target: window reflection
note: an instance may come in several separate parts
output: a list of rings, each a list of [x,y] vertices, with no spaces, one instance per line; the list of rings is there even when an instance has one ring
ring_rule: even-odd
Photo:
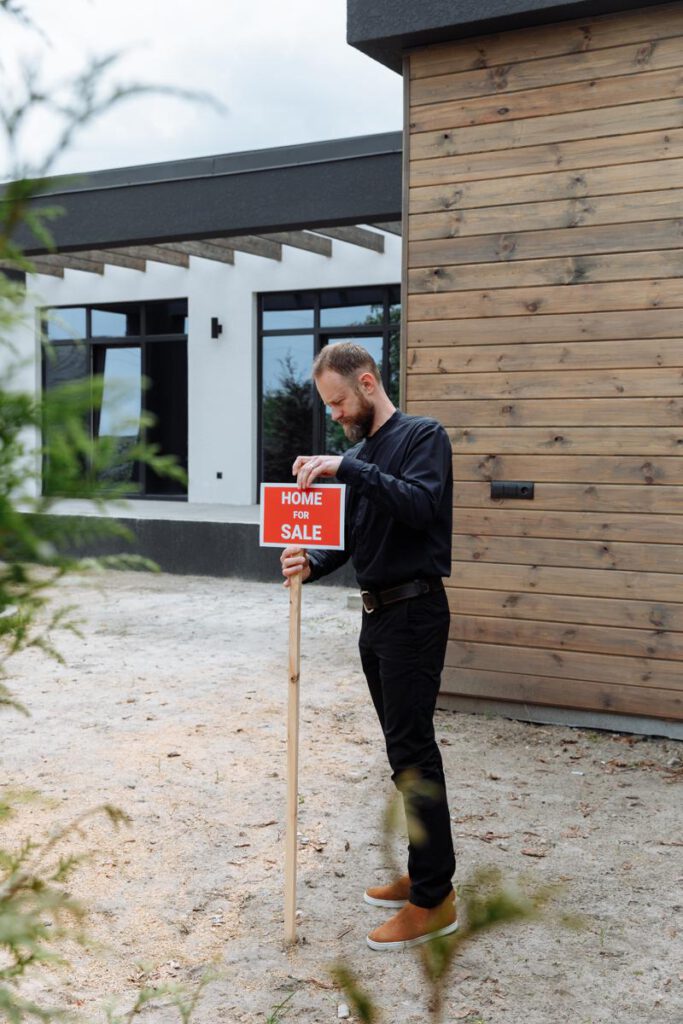
[[[140,311],[140,306],[136,304],[129,307],[121,303],[114,306],[102,306],[92,307],[91,314],[91,336],[102,337],[120,337],[139,336],[141,332]]]
[[[334,308],[321,308],[320,315],[321,327],[327,328],[331,327],[370,326],[382,324],[384,315],[383,305],[368,305],[346,306]]]
[[[291,466],[296,455],[312,450],[312,383],[310,379],[310,369],[313,359],[313,337],[309,336],[263,337],[262,432],[263,481],[278,482],[291,480]]]
[[[86,312],[85,308],[70,307],[72,308],[54,308],[46,311],[45,327],[47,338],[52,341],[78,339],[86,338]]]

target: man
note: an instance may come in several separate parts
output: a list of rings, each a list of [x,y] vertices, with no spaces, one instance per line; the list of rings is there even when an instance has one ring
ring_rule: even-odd
[[[315,360],[312,375],[321,398],[354,446],[343,455],[297,456],[292,469],[300,488],[309,487],[322,477],[334,477],[347,485],[345,550],[307,552],[291,546],[280,557],[285,578],[301,572],[304,584],[331,572],[351,557],[363,597],[362,626],[359,641],[361,662],[385,738],[393,781],[403,793],[409,827],[408,874],[388,885],[367,889],[364,898],[369,904],[399,911],[367,937],[371,948],[381,950],[403,949],[453,931],[457,926],[452,878],[455,862],[441,756],[434,735],[433,718],[451,618],[441,577],[450,575],[452,512],[452,449],[444,428],[432,419],[410,416],[396,409],[385,392],[374,360],[362,346],[346,342],[326,346]]]

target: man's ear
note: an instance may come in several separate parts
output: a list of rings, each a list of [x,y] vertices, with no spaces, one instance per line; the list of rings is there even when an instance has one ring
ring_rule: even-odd
[[[376,391],[377,383],[376,379],[370,371],[366,371],[361,373],[358,379],[358,382],[360,386],[365,393],[372,393],[375,389]]]

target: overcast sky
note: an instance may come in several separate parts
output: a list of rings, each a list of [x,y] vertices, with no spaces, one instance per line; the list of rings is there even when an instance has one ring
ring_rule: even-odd
[[[25,0],[27,10],[44,31],[50,43],[0,17],[0,86],[6,96],[6,81],[16,82],[18,60],[29,57],[41,67],[42,80],[54,91],[59,80],[73,76],[91,58],[116,51],[124,53],[108,82],[161,84],[209,92],[226,107],[222,112],[175,98],[150,96],[126,100],[83,131],[52,172],[84,171],[401,129],[402,86],[400,77],[346,44],[346,0],[117,0]],[[43,151],[55,124],[35,116],[22,138],[21,157],[32,160]],[[6,147],[0,140],[0,173],[6,178],[8,159]]]

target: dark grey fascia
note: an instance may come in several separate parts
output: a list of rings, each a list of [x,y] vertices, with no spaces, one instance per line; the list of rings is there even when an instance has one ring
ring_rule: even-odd
[[[50,225],[58,250],[65,252],[79,250],[248,234],[401,219],[401,179],[402,137],[400,131],[374,135],[94,172],[76,177],[55,177],[32,206],[60,206],[66,213]],[[16,238],[29,256],[45,251],[27,231]]]
[[[347,0],[347,42],[394,71],[401,72],[404,52],[411,48],[479,35],[511,30],[560,21],[590,17],[632,9],[659,5],[660,0],[476,0],[353,0]]]

